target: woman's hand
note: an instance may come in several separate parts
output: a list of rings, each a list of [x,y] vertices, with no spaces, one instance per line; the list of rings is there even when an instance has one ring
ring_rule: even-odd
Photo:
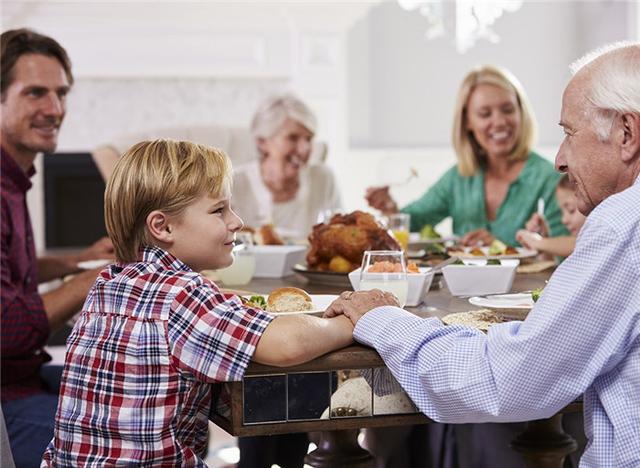
[[[522,229],[516,233],[516,240],[524,247],[528,249],[539,250],[543,241],[544,237],[538,233]]]
[[[340,315],[344,315],[350,319],[354,326],[363,315],[374,308],[382,306],[400,306],[396,297],[391,293],[376,289],[368,291],[357,291],[359,292],[347,291],[341,293],[340,297],[332,302],[326,310],[324,314],[325,319]]]
[[[530,218],[525,225],[525,230],[532,232],[537,233],[544,237],[549,237],[549,229],[546,220],[543,216],[536,212]]]
[[[460,239],[460,243],[465,246],[489,245],[496,239],[490,232],[483,228],[468,232]]]
[[[379,187],[369,187],[366,191],[365,198],[371,207],[379,210],[385,214],[390,214],[398,212],[398,208],[396,203],[392,198],[389,192],[389,186],[383,186]]]

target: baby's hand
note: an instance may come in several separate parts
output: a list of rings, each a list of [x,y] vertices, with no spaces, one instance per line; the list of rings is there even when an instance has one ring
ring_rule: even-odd
[[[538,250],[541,242],[543,238],[539,233],[521,229],[516,234],[516,240],[522,245],[526,248],[531,249]]]
[[[525,230],[532,232],[537,233],[544,237],[549,237],[549,231],[548,226],[546,220],[543,216],[538,213],[534,213],[525,225]]]

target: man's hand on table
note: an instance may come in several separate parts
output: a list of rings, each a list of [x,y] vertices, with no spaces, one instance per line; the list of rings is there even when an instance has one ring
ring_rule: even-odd
[[[80,253],[77,258],[78,262],[91,260],[104,259],[114,259],[114,250],[113,245],[109,237],[102,237]]]
[[[355,327],[358,321],[364,314],[373,309],[382,306],[394,306],[399,307],[400,305],[396,297],[391,293],[376,289],[368,291],[346,291],[341,293],[340,297],[331,303],[324,313],[324,317],[330,318],[340,315],[344,315],[350,319]]]

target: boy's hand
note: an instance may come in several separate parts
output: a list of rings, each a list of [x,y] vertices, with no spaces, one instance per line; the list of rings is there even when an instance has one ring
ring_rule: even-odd
[[[399,307],[399,303],[396,297],[391,293],[376,289],[368,291],[360,291],[356,292],[348,291],[343,292],[338,299],[331,303],[324,313],[324,317],[329,318],[343,314],[350,319],[354,326],[363,315],[374,308],[387,305]]]

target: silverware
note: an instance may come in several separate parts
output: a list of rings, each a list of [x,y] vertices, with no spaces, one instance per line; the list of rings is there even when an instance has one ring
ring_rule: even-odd
[[[410,171],[408,176],[407,177],[404,181],[393,182],[388,184],[388,187],[393,187],[406,185],[409,182],[414,178],[417,178],[419,175],[417,169],[414,167],[410,167],[409,170]]]
[[[446,266],[455,263],[458,259],[458,257],[454,256],[432,267],[432,271],[434,274],[438,272],[444,268]]]

